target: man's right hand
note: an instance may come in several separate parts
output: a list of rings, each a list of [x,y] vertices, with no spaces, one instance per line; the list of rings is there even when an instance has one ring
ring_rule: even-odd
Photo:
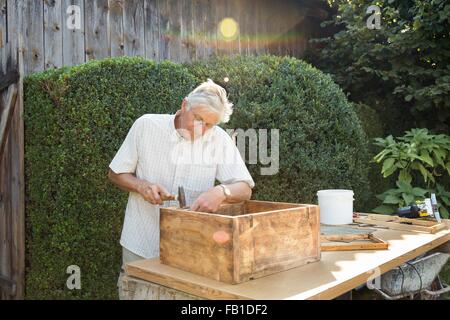
[[[147,201],[155,205],[159,204],[160,205],[164,204],[161,198],[161,197],[170,195],[166,188],[161,185],[157,184],[153,184],[145,180],[141,180],[138,184],[137,189],[138,193]]]

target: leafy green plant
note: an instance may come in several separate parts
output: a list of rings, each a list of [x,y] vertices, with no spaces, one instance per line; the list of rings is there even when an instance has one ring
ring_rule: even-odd
[[[364,0],[329,0],[337,12],[330,21],[323,22],[322,26],[339,31],[328,37],[312,40],[318,48],[309,53],[307,59],[324,72],[330,73],[336,81],[349,96],[352,101],[365,103],[378,110],[388,125],[391,132],[398,134],[413,127],[425,127],[440,130],[444,133],[450,134],[448,123],[450,119],[450,80],[448,59],[450,50],[449,31],[450,3],[446,0],[423,1],[419,0],[379,0],[375,2]],[[365,12],[370,5],[378,5],[380,9],[381,25],[380,29],[369,29],[366,25],[369,14]]]
[[[383,147],[383,150],[374,157],[373,161],[377,163],[382,163],[381,173],[385,179],[395,173],[398,173],[396,184],[397,188],[388,190],[376,197],[382,201],[382,205],[374,209],[375,212],[382,213],[393,213],[396,207],[406,206],[424,198],[427,193],[436,193],[439,204],[439,210],[443,216],[448,217],[448,209],[444,206],[450,206],[449,197],[450,193],[445,190],[444,186],[438,183],[438,180],[450,177],[450,136],[442,134],[436,135],[430,134],[427,129],[411,129],[402,137],[395,139],[391,135],[386,138],[375,138],[375,145]],[[416,185],[421,187],[412,187],[412,185]]]

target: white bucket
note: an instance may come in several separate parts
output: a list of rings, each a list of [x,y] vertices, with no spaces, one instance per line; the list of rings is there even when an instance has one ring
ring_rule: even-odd
[[[328,190],[319,190],[317,193],[318,199],[318,203],[320,210],[320,220],[321,224],[333,225],[337,225],[350,224],[353,222],[353,196],[354,194],[352,190],[334,189]]]

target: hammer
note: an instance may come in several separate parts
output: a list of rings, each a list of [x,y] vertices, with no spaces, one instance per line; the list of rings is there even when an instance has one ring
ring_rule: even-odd
[[[162,201],[178,201],[179,203],[179,207],[181,208],[185,208],[186,206],[186,201],[184,188],[181,186],[179,186],[178,189],[178,195],[165,195],[161,197]]]

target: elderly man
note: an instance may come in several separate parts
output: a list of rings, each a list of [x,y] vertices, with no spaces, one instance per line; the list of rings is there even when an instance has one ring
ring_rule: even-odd
[[[120,148],[109,166],[109,179],[120,188],[129,192],[123,229],[120,243],[123,249],[123,266],[127,263],[137,260],[159,256],[159,206],[167,206],[177,204],[162,201],[162,196],[177,193],[178,187],[183,185],[186,195],[186,201],[192,211],[215,212],[223,201],[232,202],[250,199],[254,182],[230,136],[216,124],[227,122],[232,112],[232,104],[227,100],[226,90],[209,79],[193,90],[182,102],[180,110],[174,115],[146,114],[135,121]],[[221,183],[214,187],[216,179]],[[122,272],[119,281],[119,287],[121,280]]]

